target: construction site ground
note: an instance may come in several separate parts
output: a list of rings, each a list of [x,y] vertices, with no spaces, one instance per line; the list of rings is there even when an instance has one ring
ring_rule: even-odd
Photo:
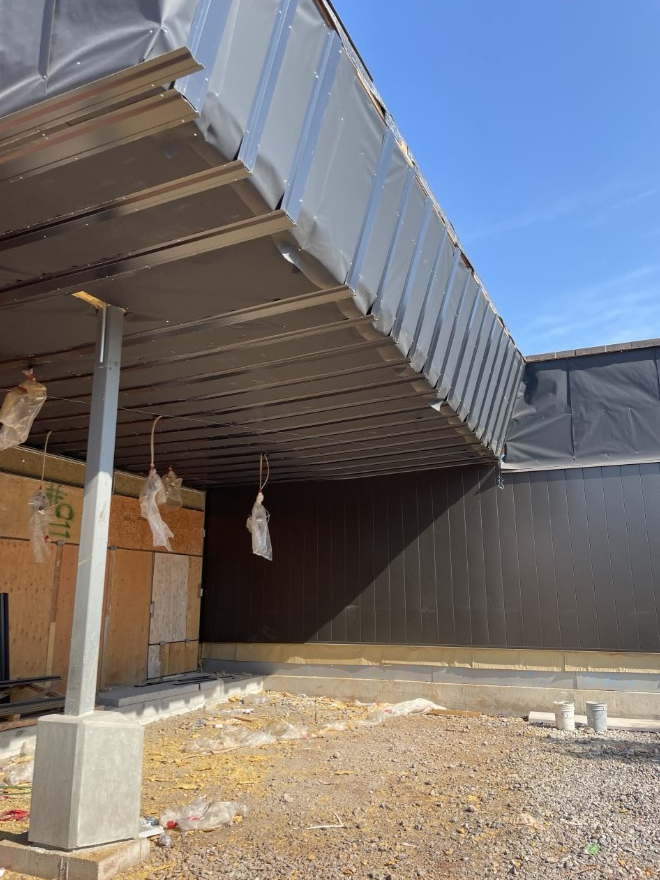
[[[247,816],[214,831],[170,832],[172,846],[152,845],[150,860],[121,876],[127,880],[171,880],[188,877],[239,880],[377,880],[503,877],[541,878],[660,877],[660,814],[656,806],[660,774],[660,735],[647,733],[569,733],[530,725],[522,719],[451,714],[394,716],[373,727],[362,725],[373,708],[328,699],[270,693],[163,720],[145,728],[143,816],[160,816],[166,809],[193,801],[199,795],[246,804]],[[303,738],[213,754],[186,751],[192,743],[234,727],[255,730],[281,719],[307,731]],[[5,787],[2,809],[29,809],[29,786]],[[0,833],[26,830],[25,821],[2,821]],[[346,730],[321,731],[333,723],[346,724]]]

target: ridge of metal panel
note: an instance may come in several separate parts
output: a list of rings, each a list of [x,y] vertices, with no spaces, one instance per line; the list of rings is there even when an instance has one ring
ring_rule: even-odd
[[[472,431],[480,424],[479,420],[487,390],[498,354],[500,344],[504,334],[504,328],[496,313],[494,313],[494,319],[488,339],[483,361],[481,363],[475,387],[475,394],[466,421]]]
[[[497,386],[498,392],[497,396],[493,395],[490,408],[485,422],[481,439],[483,440],[485,444],[492,448],[493,431],[502,410],[505,406],[507,400],[506,391],[508,386],[512,384],[513,378],[517,368],[516,357],[516,352],[514,348],[509,346],[507,350],[506,357],[502,367],[502,371]]]
[[[74,161],[84,156],[90,156],[108,149],[181,124],[196,118],[196,112],[177,91],[162,91],[120,108],[52,133],[45,141],[28,142],[0,153],[0,182],[13,182]]]
[[[410,168],[407,173],[397,214],[397,220],[389,246],[387,255],[377,293],[371,308],[371,313],[378,317],[381,310],[381,305],[384,293],[394,262],[394,258],[403,229],[406,213],[415,181],[414,169]]]
[[[45,131],[53,127],[72,123],[79,117],[87,116],[139,95],[157,85],[168,85],[180,76],[202,70],[202,66],[195,60],[187,47],[182,47],[66,92],[0,118],[0,151],[17,138],[42,138]]]
[[[291,220],[283,211],[277,210],[269,213],[235,223],[165,242],[158,246],[126,255],[119,259],[109,260],[81,269],[58,274],[49,278],[12,285],[0,289],[0,305],[10,305],[30,299],[43,299],[82,287],[104,278],[116,278],[158,265],[241,243],[291,229]]]
[[[445,349],[441,363],[438,368],[438,377],[436,382],[433,381],[436,374],[433,368],[429,374],[429,381],[434,384],[440,397],[446,398],[451,383],[454,377],[458,362],[463,353],[467,338],[467,331],[479,293],[479,287],[478,283],[472,274],[468,273],[465,285],[457,311]]]
[[[506,432],[508,427],[516,400],[518,390],[525,366],[525,362],[521,355],[517,359],[517,367],[515,371],[511,385],[507,392],[505,405],[502,408],[499,419],[494,426],[493,433],[492,448],[496,455],[500,455],[503,449]]]
[[[506,368],[510,366],[509,358],[511,354],[511,350],[507,344],[508,338],[504,327],[493,370],[490,375],[486,388],[478,425],[475,432],[480,439],[484,438],[488,424],[494,405],[496,398],[493,392],[500,384]]]
[[[197,111],[201,111],[210,81],[210,74],[219,51],[233,0],[199,0],[192,23],[188,41],[192,55],[200,62],[197,72],[192,71],[176,81],[176,87]]]
[[[449,385],[446,396],[447,402],[459,415],[469,374],[476,355],[478,343],[487,311],[487,301],[479,288],[468,323],[465,330],[460,352],[454,374]]]
[[[0,235],[0,241],[3,253],[58,234],[68,232],[75,227],[115,220],[119,217],[165,204],[202,192],[228,185],[246,179],[250,174],[240,162],[232,162],[225,165],[221,165],[196,173],[91,207],[83,211],[68,215],[50,219],[24,230],[12,230]]]

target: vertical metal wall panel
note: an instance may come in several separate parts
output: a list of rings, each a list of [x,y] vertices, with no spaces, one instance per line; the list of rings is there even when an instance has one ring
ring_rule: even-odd
[[[426,301],[432,274],[443,239],[447,238],[446,228],[434,211],[431,216],[423,245],[419,261],[410,290],[407,306],[398,325],[397,344],[402,353],[407,356],[411,353],[415,343],[416,329],[421,318]]]
[[[311,256],[317,258],[339,281],[346,278],[355,252],[364,216],[367,210],[373,175],[377,167],[385,127],[385,123],[365,91],[350,60],[342,51],[314,156],[294,234],[300,246]]]
[[[467,336],[468,324],[474,316],[474,310],[479,290],[479,284],[470,272],[467,280],[458,309],[457,315],[450,333],[442,359],[438,359],[439,364],[437,378],[433,366],[429,375],[429,381],[436,386],[440,397],[446,398],[450,388],[456,377],[456,372],[459,367],[467,342]]]
[[[259,188],[270,207],[276,207],[280,203],[287,183],[291,176],[296,147],[301,135],[306,110],[319,72],[318,67],[328,30],[318,15],[313,0],[299,0],[291,26],[290,33],[277,78],[272,85],[272,97],[265,107],[266,113],[263,129],[256,144],[256,153],[253,163],[255,179],[259,181]]]
[[[360,480],[269,486],[267,499],[273,543],[273,563],[252,556],[244,519],[254,500],[254,490],[226,490],[208,493],[202,634],[204,641],[331,642],[546,648],[550,649],[654,652],[660,648],[657,623],[660,612],[660,527],[660,466],[655,465],[504,474],[504,488],[499,489],[493,467],[475,466]]]
[[[486,312],[478,334],[475,347],[470,357],[465,380],[465,385],[457,411],[460,418],[465,422],[473,408],[475,398],[480,387],[481,377],[483,373],[486,360],[489,352],[493,329],[497,320],[496,314],[488,302],[486,305]]]

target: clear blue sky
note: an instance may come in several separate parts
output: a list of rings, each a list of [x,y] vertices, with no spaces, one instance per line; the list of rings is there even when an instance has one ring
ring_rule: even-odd
[[[334,0],[338,12],[371,73],[377,87],[494,302],[525,355],[660,336],[660,0]]]

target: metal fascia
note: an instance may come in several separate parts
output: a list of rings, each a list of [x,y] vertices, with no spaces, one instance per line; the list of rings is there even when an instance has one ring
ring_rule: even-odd
[[[394,261],[394,257],[401,235],[410,198],[415,180],[415,170],[409,166],[403,188],[397,215],[397,220],[389,248],[378,289],[371,310],[371,314],[378,315],[386,286],[388,282]]]
[[[461,254],[460,246],[456,245],[453,257],[453,261],[434,327],[426,359],[423,368],[423,372],[427,373],[432,363],[435,353],[444,319],[444,315],[446,310]]]
[[[431,218],[434,212],[433,199],[427,198],[425,204],[425,208],[418,233],[417,240],[407,275],[402,295],[398,306],[394,323],[392,329],[391,334],[396,341],[398,338],[408,304],[418,268]]]
[[[190,50],[200,64],[196,72],[191,73],[177,80],[176,85],[178,90],[197,111],[201,110],[207,93],[212,69],[218,56],[231,5],[233,0],[200,0],[196,9],[189,36]]]

